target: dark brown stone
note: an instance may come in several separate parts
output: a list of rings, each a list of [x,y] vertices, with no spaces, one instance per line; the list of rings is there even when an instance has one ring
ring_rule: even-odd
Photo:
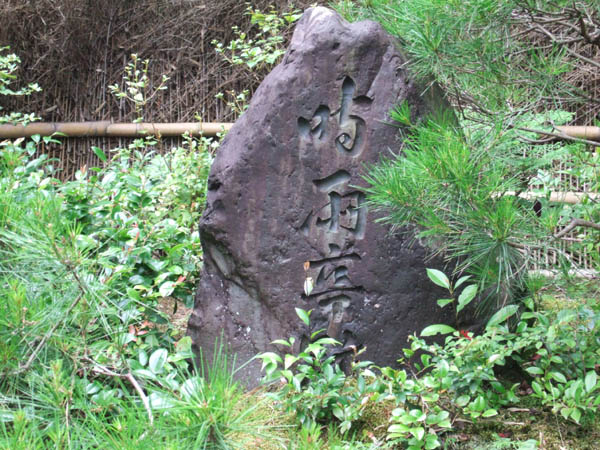
[[[307,10],[296,29],[284,59],[261,84],[248,109],[229,132],[218,153],[210,174],[207,206],[200,224],[205,264],[189,329],[195,345],[210,353],[215,341],[222,333],[241,364],[262,351],[273,350],[271,340],[294,335],[306,340],[305,331],[295,314],[295,307],[313,311],[311,329],[322,329],[343,343],[341,358],[352,353],[352,347],[368,347],[361,357],[383,365],[395,364],[409,334],[446,319],[435,301],[445,294],[426,277],[426,255],[424,249],[405,235],[391,235],[388,227],[375,223],[375,215],[368,210],[362,190],[364,165],[377,162],[382,154],[401,149],[397,128],[388,125],[390,109],[406,100],[416,118],[444,103],[435,97],[426,101],[404,68],[405,59],[397,50],[391,37],[375,22],[346,23],[336,12],[320,7]],[[256,360],[241,371],[248,385],[256,385],[260,377],[260,363]],[[306,276],[314,279],[314,289],[308,297],[302,293]],[[306,273],[303,266],[307,260],[311,265]]]

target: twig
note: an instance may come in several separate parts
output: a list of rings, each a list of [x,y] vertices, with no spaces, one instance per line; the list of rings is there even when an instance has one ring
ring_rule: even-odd
[[[44,336],[35,349],[25,364],[20,366],[19,368],[11,373],[11,375],[19,375],[29,370],[32,364],[35,359],[50,337],[62,322],[62,320],[58,320],[48,332]],[[63,316],[68,317],[72,311],[77,305],[83,296],[83,293],[80,294],[71,304]]]
[[[525,412],[529,413],[532,411],[528,408],[522,408],[512,407],[507,409],[509,410],[507,411],[514,412]]]
[[[593,37],[589,34],[585,21],[583,14],[574,4],[573,8],[576,12],[578,17],[577,18],[580,28],[580,32],[581,34],[589,44],[596,45],[600,42],[600,34]],[[588,19],[593,23],[590,16],[588,11],[586,9],[586,14]]]
[[[125,376],[130,382],[138,393],[147,412],[150,424],[150,426],[153,426],[153,417],[150,405],[148,398],[143,391],[143,390],[131,372],[128,372]]]
[[[115,372],[107,367],[100,364],[96,362],[90,358],[83,358],[93,364],[92,370],[97,373],[109,376],[121,378],[126,378],[132,385],[140,397],[145,408],[147,412],[149,420],[151,426],[153,426],[153,417],[149,400],[142,388],[138,382],[130,371],[126,374],[122,374]]]
[[[585,220],[581,219],[573,219],[566,227],[559,232],[554,235],[554,238],[558,239],[567,234],[576,227],[580,226],[583,227],[594,228],[592,229],[600,230],[600,224]]]
[[[547,36],[554,42],[563,46],[568,53],[583,61],[587,62],[589,64],[593,65],[598,68],[600,68],[600,63],[584,56],[572,50],[567,46],[565,46],[565,41],[560,40],[544,27],[538,24],[536,28],[541,32]]]

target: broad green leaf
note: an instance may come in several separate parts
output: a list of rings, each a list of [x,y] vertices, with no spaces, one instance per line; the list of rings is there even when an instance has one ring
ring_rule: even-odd
[[[494,409],[487,409],[482,415],[484,418],[496,416],[499,413]]]
[[[450,420],[449,419],[445,419],[441,421],[436,425],[441,428],[452,428],[452,425]]]
[[[153,373],[157,374],[161,373],[165,364],[167,360],[168,354],[167,350],[162,348],[153,352],[149,359],[149,368]]]
[[[333,338],[325,337],[326,338],[321,338],[314,342],[314,344],[321,346],[322,345],[341,345],[341,343]]]
[[[434,324],[436,325],[431,325],[422,330],[421,336],[432,336],[438,334],[447,334],[452,333],[457,331],[453,328],[444,324]]]
[[[586,374],[585,381],[585,387],[587,392],[591,392],[596,386],[597,382],[597,375],[595,371],[591,370]]]
[[[167,281],[160,285],[159,292],[162,297],[167,297],[171,295],[175,288],[176,284],[172,281]]]
[[[491,317],[486,326],[486,329],[488,329],[498,325],[506,320],[517,312],[519,307],[516,305],[509,305],[504,307],[498,311]]]
[[[138,369],[133,371],[133,374],[138,377],[150,379],[154,380],[156,379],[156,375],[152,372],[150,370],[144,369]]]
[[[531,386],[533,390],[538,396],[543,397],[543,394],[542,385],[536,381],[531,382]]]
[[[157,272],[161,272],[164,267],[168,264],[168,261],[162,261],[155,259],[151,259],[145,262],[153,271]]]
[[[324,329],[321,329],[317,330],[312,333],[311,334],[310,340],[312,341],[320,334],[326,332],[326,330]]]
[[[332,411],[333,415],[338,419],[341,421],[342,421],[344,417],[343,410],[337,406],[332,409]]]
[[[451,298],[447,299],[439,299],[437,300],[437,304],[442,308],[447,305],[453,302],[455,300]]]
[[[466,281],[471,278],[471,275],[467,275],[460,278],[459,279],[455,284],[454,288],[456,289],[460,286]]]
[[[295,308],[296,313],[301,320],[305,323],[308,327],[310,323],[310,319],[309,319],[311,311],[307,311],[303,309],[299,308]]]
[[[460,407],[464,407],[465,406],[469,403],[470,399],[471,398],[467,395],[462,395],[455,400],[456,405]]]
[[[533,366],[525,369],[529,374],[534,375],[541,375],[544,373],[542,369],[538,367]]]
[[[459,312],[471,302],[475,297],[477,293],[477,284],[472,284],[463,289],[459,297],[458,301],[457,312]]]
[[[567,382],[567,380],[565,376],[562,373],[555,371],[551,372],[550,371],[550,376],[558,382],[563,384]]]
[[[152,392],[148,397],[152,409],[164,409],[173,408],[176,404],[174,399],[170,397],[166,393]]]
[[[436,269],[427,268],[426,271],[428,276],[432,282],[441,287],[448,289],[450,289],[450,283],[448,277],[442,272]]]
[[[278,339],[271,342],[273,344],[277,344],[284,345],[288,347],[291,347],[291,344],[289,342],[282,339]]]
[[[264,360],[263,361],[263,368],[266,364],[271,363],[275,363],[273,364],[281,363],[283,362],[282,358],[277,354],[273,352],[267,352],[256,355],[256,358]]]
[[[388,428],[388,432],[396,436],[403,436],[407,433],[412,429],[408,426],[403,424],[398,423],[392,425]]]
[[[438,439],[436,435],[432,433],[431,433],[426,437],[425,444],[425,449],[428,450],[432,450],[441,447],[441,443]]]
[[[85,390],[86,394],[91,395],[92,395],[100,391],[100,387],[98,383],[96,382],[92,382],[94,383],[88,383],[86,386]]]
[[[488,359],[488,364],[492,364],[496,361],[502,358],[503,357],[499,354],[492,354]]]
[[[102,162],[106,162],[108,158],[107,157],[103,150],[98,147],[92,146],[92,149],[94,153]]]
[[[571,417],[575,422],[579,424],[582,414],[580,410],[578,408],[574,408],[572,412],[571,413]]]
[[[139,302],[143,301],[142,300],[140,292],[136,290],[131,288],[127,288],[127,293],[128,297]]]
[[[425,432],[425,429],[422,427],[416,427],[411,430],[411,434],[419,440],[422,440],[424,436]]]
[[[286,353],[284,360],[284,369],[289,369],[289,367],[293,365],[298,359],[299,358],[293,355],[287,354]]]
[[[413,417],[415,420],[421,422],[426,420],[426,414],[422,411],[418,409],[414,409],[409,412],[409,416]]]
[[[138,353],[138,360],[141,366],[145,366],[148,362],[148,356],[145,350],[141,349]]]

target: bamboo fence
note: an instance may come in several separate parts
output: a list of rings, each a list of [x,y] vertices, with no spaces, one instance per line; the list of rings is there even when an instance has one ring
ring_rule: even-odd
[[[132,122],[137,118],[134,106],[123,99],[118,99],[109,93],[109,85],[119,84],[122,89],[124,69],[133,52],[141,59],[149,59],[150,92],[160,84],[163,74],[169,77],[166,90],[158,92],[145,107],[144,121],[154,123],[177,122],[231,122],[235,115],[227,103],[228,93],[248,90],[251,95],[266,74],[266,69],[249,70],[229,63],[216,53],[212,40],[227,43],[236,37],[231,27],[238,26],[241,32],[250,32],[253,26],[247,13],[248,4],[260,11],[302,9],[313,4],[324,4],[325,0],[254,0],[250,3],[238,0],[153,0],[85,2],[65,0],[0,1],[0,24],[11,24],[0,28],[0,47],[7,45],[22,59],[21,71],[17,74],[21,84],[37,82],[43,90],[28,97],[0,96],[0,106],[6,111],[33,112],[46,122],[114,121],[120,123]],[[90,148],[100,147],[108,154],[110,149],[126,147],[132,140],[122,137],[95,137],[62,139],[60,146],[48,145],[42,150],[55,158],[63,178],[71,178],[81,166],[102,166],[101,162]],[[181,144],[181,137],[163,137],[158,146],[159,152]],[[225,93],[224,99],[216,98],[217,93]],[[289,29],[284,38],[289,39]]]

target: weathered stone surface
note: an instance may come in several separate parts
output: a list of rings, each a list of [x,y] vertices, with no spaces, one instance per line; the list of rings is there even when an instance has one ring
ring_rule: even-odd
[[[312,309],[312,329],[322,328],[345,345],[339,352],[350,356],[352,346],[368,348],[362,357],[380,364],[395,364],[409,334],[445,319],[434,301],[444,294],[426,278],[425,253],[418,244],[410,246],[410,237],[389,234],[388,228],[374,222],[375,216],[368,209],[361,189],[365,164],[373,163],[390,150],[399,151],[398,130],[388,124],[390,110],[405,99],[416,116],[421,116],[434,107],[434,100],[427,101],[402,67],[405,61],[390,37],[374,22],[347,23],[333,11],[321,7],[307,10],[296,29],[285,58],[261,84],[248,109],[224,139],[211,171],[206,209],[200,224],[205,264],[189,329],[195,345],[209,353],[222,332],[241,364],[261,351],[272,350],[271,340],[294,335],[307,339],[293,308]],[[247,384],[255,385],[260,377],[258,360],[243,369]],[[302,286],[307,275],[314,280],[314,291],[306,298]],[[307,274],[303,268],[305,261],[311,261]]]

